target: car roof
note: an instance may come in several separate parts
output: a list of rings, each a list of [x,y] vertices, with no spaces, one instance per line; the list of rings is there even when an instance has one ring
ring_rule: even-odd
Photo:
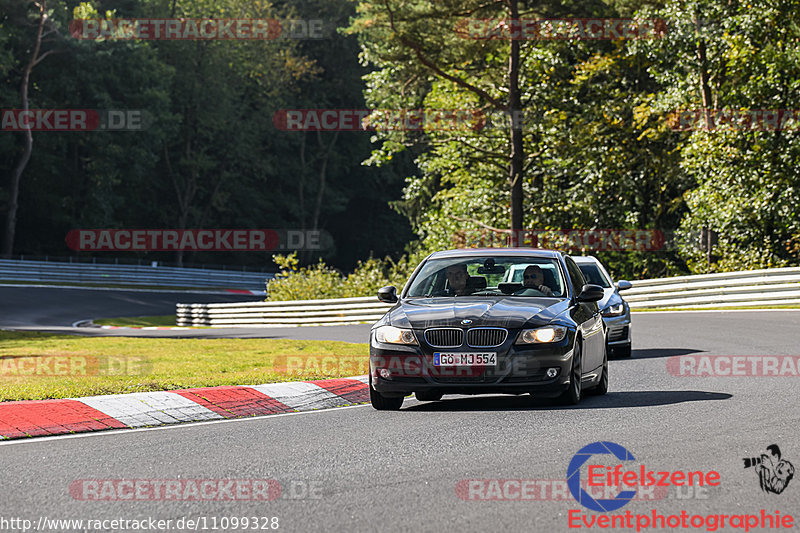
[[[543,249],[529,248],[466,248],[433,252],[428,259],[457,258],[462,257],[466,258],[476,256],[484,256],[488,255],[498,257],[504,256],[513,257],[519,257],[524,256],[542,258],[557,258],[561,255],[559,251]]]
[[[606,269],[604,265],[596,257],[590,256],[571,256],[577,265],[581,265],[594,264],[598,267],[600,271],[604,273],[610,282],[615,283],[610,273]]]
[[[598,259],[592,256],[569,256],[578,264],[602,264]]]

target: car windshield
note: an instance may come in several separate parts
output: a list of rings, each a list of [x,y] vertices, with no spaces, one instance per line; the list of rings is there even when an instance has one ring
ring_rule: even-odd
[[[468,257],[428,260],[411,281],[406,297],[498,296],[545,297],[564,298],[566,293],[563,277],[556,259],[531,257],[513,257],[472,256]]]
[[[611,284],[604,274],[596,264],[578,264],[579,267],[585,278],[587,283],[598,285],[604,288],[610,288]]]

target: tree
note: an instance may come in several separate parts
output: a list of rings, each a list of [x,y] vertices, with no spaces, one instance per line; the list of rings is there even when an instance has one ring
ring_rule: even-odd
[[[42,52],[42,45],[46,37],[51,34],[57,32],[57,28],[50,22],[46,0],[36,0],[30,3],[35,9],[36,13],[33,18],[36,27],[32,43],[33,48],[26,64],[22,70],[20,89],[20,108],[24,114],[29,111],[29,90],[31,75],[35,67],[55,51],[51,49]],[[33,137],[31,129],[26,129],[23,133],[23,149],[11,173],[10,188],[3,242],[2,256],[10,257],[13,252],[16,231],[19,191],[21,179],[30,159],[33,149]],[[30,6],[27,2],[21,6],[25,11],[13,13],[18,16],[24,14],[30,20],[29,10]]]
[[[658,14],[671,19],[671,30],[661,42],[641,43],[641,50],[653,64],[651,71],[663,88],[654,100],[654,106],[666,117],[670,111],[681,109],[702,110],[691,130],[682,133],[680,169],[694,182],[686,197],[688,209],[680,225],[687,238],[681,250],[693,271],[726,270],[780,266],[800,259],[792,254],[792,238],[800,233],[800,218],[797,206],[800,201],[800,142],[793,132],[771,124],[758,110],[793,110],[800,104],[800,57],[797,53],[800,31],[797,22],[800,3],[793,1],[782,2],[758,1],[746,5],[722,1],[706,2],[669,2]],[[697,237],[704,226],[720,234],[710,265]],[[751,126],[740,120],[733,124],[724,121],[715,110],[725,110],[739,118],[754,118]],[[788,128],[797,129],[797,122],[788,122]]]
[[[377,66],[378,70],[367,77],[367,98],[369,104],[390,109],[399,105],[408,109],[432,107],[437,104],[504,114],[509,118],[506,136],[496,129],[476,134],[460,129],[447,133],[428,130],[425,136],[390,131],[380,132],[385,144],[375,152],[372,161],[378,163],[408,146],[420,143],[431,143],[434,152],[439,150],[441,166],[432,161],[417,161],[430,183],[449,161],[450,170],[472,171],[456,161],[455,155],[464,151],[467,161],[490,166],[480,171],[485,184],[498,184],[498,170],[506,175],[512,243],[523,228],[523,204],[525,173],[540,158],[541,148],[535,125],[523,124],[523,115],[533,118],[543,110],[537,106],[547,98],[541,83],[552,73],[544,71],[553,49],[563,48],[556,44],[540,47],[538,43],[514,39],[481,39],[471,33],[471,20],[489,19],[483,31],[501,34],[503,26],[524,17],[541,17],[569,12],[569,7],[560,3],[539,4],[534,7],[518,0],[509,0],[487,3],[476,1],[465,2],[450,0],[446,2],[365,0],[358,3],[359,15],[349,30],[360,35],[365,63]],[[444,180],[459,180],[452,171]],[[595,5],[583,5],[587,12],[596,9]],[[534,187],[542,186],[535,178]]]

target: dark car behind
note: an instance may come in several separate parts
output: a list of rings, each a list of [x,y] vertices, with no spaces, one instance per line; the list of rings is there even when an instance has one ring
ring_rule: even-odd
[[[577,256],[573,258],[589,283],[595,284],[603,287],[604,297],[597,302],[607,328],[607,340],[609,355],[621,357],[630,357],[632,352],[632,337],[631,314],[629,305],[619,293],[631,287],[631,283],[625,280],[620,280],[614,283],[608,272],[599,260],[590,256]]]

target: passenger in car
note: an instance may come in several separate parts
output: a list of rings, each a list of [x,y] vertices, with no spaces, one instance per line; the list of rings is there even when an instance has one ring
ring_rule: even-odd
[[[523,289],[532,288],[541,292],[546,296],[553,296],[553,290],[544,284],[544,275],[542,269],[537,265],[530,265],[525,270],[523,274]]]

